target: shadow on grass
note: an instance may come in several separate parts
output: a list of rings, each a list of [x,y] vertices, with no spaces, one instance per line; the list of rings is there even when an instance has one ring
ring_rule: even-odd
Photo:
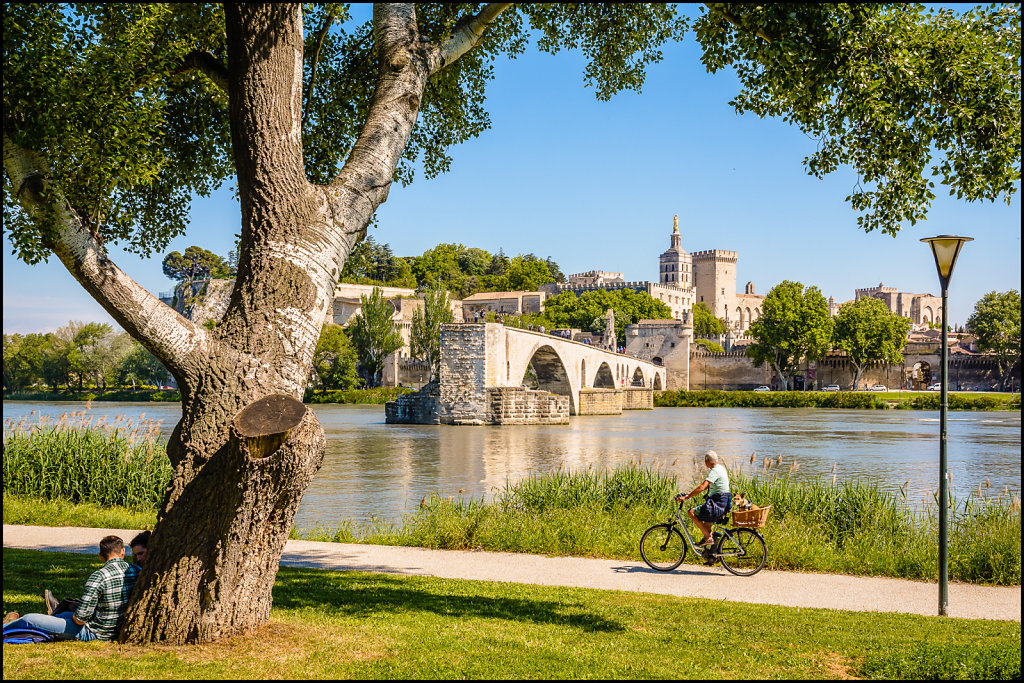
[[[426,612],[442,616],[492,618],[541,624],[559,624],[590,632],[625,632],[625,626],[569,602],[477,595],[464,595],[441,591],[427,584],[434,579],[397,577],[368,574],[356,575],[295,568],[281,568],[274,589],[274,606],[285,609],[312,608],[329,611],[340,616],[367,616],[375,613]]]
[[[46,609],[43,599],[43,590],[49,588],[58,599],[66,596],[78,598],[82,593],[84,585],[90,574],[100,568],[101,563],[95,555],[56,554],[51,552],[3,548],[3,610],[5,614],[11,610],[23,614],[34,612],[45,613]]]

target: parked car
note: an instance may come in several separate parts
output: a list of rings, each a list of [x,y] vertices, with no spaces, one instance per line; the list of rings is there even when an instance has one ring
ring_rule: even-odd
[[[927,389],[929,391],[940,391],[941,389],[941,384],[939,383],[935,383],[933,384],[928,386]]]
[[[767,386],[764,386],[762,385],[752,390],[755,392],[768,392],[772,390]]]
[[[821,391],[830,392],[840,392],[840,387],[836,384],[832,384],[824,387]]]
[[[887,392],[888,390],[887,386],[879,384],[876,384],[870,388],[870,391],[877,392]]]

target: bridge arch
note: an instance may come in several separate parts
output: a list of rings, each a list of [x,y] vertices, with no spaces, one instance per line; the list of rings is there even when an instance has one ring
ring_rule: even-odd
[[[569,397],[570,409],[570,414],[576,414],[576,399],[568,369],[559,354],[550,344],[540,344],[529,354],[529,359],[520,376],[525,378],[527,368],[533,368],[533,373],[536,378],[538,388],[552,393]]]
[[[616,388],[615,380],[608,362],[605,362],[600,365],[597,371],[591,386],[595,388]]]
[[[664,389],[661,379],[661,374],[657,372],[654,375],[653,386],[654,391],[660,391]]]
[[[644,375],[642,366],[638,366],[633,374],[631,382],[632,386],[646,386],[646,381]]]

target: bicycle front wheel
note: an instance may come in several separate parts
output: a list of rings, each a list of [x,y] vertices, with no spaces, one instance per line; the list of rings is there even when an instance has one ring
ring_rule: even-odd
[[[653,569],[660,571],[670,571],[678,567],[685,559],[687,547],[679,530],[670,524],[659,524],[651,527],[643,534],[640,544],[641,555],[646,564]]]
[[[730,572],[739,576],[750,576],[755,574],[763,568],[766,562],[767,554],[766,545],[762,536],[752,529],[742,528],[730,529],[728,535],[722,537],[719,550],[721,564]]]

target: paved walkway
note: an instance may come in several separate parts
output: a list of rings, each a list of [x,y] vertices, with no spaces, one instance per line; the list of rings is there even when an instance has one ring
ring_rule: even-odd
[[[937,614],[938,584],[896,579],[764,570],[752,577],[735,577],[720,567],[685,565],[668,574],[650,570],[645,564],[628,561],[557,557],[508,553],[434,550],[430,549],[290,540],[280,563],[285,566],[378,572],[459,579],[482,580],[631,591],[784,606],[932,615]],[[96,554],[100,537],[113,533],[128,541],[137,531],[131,530],[3,525],[3,547]],[[954,583],[949,585],[949,612],[951,617],[1021,621],[1021,587],[993,587]]]

